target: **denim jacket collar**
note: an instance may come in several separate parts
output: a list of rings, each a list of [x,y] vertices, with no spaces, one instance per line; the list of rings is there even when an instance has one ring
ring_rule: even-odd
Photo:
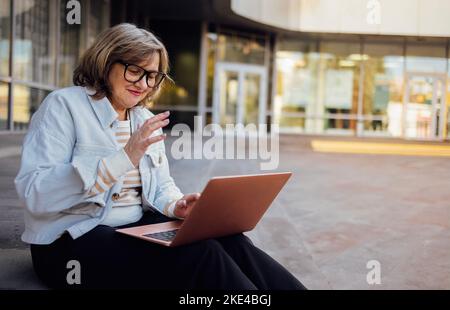
[[[109,100],[106,96],[100,100],[96,100],[90,96],[96,93],[93,89],[85,87],[85,90],[90,103],[95,113],[103,128],[107,128],[118,118],[118,114],[113,107]]]

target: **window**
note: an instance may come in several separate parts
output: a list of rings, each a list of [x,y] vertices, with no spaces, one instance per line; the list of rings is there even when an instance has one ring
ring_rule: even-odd
[[[281,40],[276,55],[276,70],[277,70],[275,103],[273,107],[274,115],[274,121],[280,125],[280,129],[284,132],[315,132],[317,112],[318,94],[317,90],[318,84],[318,73],[320,58],[320,54],[315,51],[316,42],[301,42],[290,40]],[[304,119],[307,114],[309,119]]]
[[[155,109],[169,106],[175,109],[179,108],[184,110],[188,109],[197,110],[198,94],[199,61],[200,49],[200,40],[201,28],[199,22],[176,21],[162,21],[154,20],[150,28],[157,37],[162,38],[162,42],[168,50],[169,60],[171,69],[169,75],[174,79],[175,83],[166,80],[161,96],[154,101]],[[179,29],[183,29],[182,33]]]
[[[250,64],[255,64],[264,65],[265,55],[265,40],[255,36],[243,36],[235,34],[219,34],[218,39],[217,52],[218,61],[234,62]]]
[[[448,63],[447,65],[448,71],[447,82],[446,101],[446,123],[447,121],[446,128],[446,133],[447,139],[450,139],[450,59],[448,59]]]
[[[8,108],[7,110],[8,104],[8,90],[9,84],[0,82],[0,130],[4,130],[8,128],[7,119],[8,121]]]
[[[208,58],[207,59],[207,93],[206,106],[211,108],[213,104],[213,87],[215,67],[217,48],[217,37],[218,37],[216,33],[209,32],[207,35]]]
[[[103,30],[109,26],[109,18],[110,14],[109,13],[110,7],[109,0],[91,0],[89,3],[89,21],[88,26],[89,24],[88,35],[88,41],[87,43],[89,47],[95,40],[98,34]],[[99,12],[103,12],[100,15]]]
[[[407,71],[412,72],[424,72],[445,73],[447,60],[446,57],[446,49],[445,45],[415,44],[408,44],[406,48],[406,67]]]
[[[439,44],[438,42],[428,43],[423,43],[419,44],[414,42],[415,43],[408,43],[406,47],[406,68],[407,72],[423,73],[426,75],[427,73],[436,74],[446,74],[447,66],[448,61],[446,53],[446,48],[445,44]],[[418,107],[425,110],[422,113],[430,114],[432,110],[431,104],[429,103],[433,96],[433,91],[426,88],[424,88],[420,91],[424,94],[428,94],[426,100],[422,98],[416,98],[417,103],[422,102],[427,102],[424,104],[420,104]],[[446,104],[447,112],[445,116],[447,124],[444,123],[443,137],[444,136],[448,135],[449,122],[448,109],[449,103],[447,97]],[[429,117],[421,117],[427,119],[421,123],[427,124],[424,127],[428,128],[427,122],[430,123]],[[427,81],[423,85],[434,85]],[[439,91],[436,95],[441,98]],[[438,104],[440,109],[440,99],[439,99]]]
[[[390,136],[401,136],[402,119],[404,66],[403,45],[366,43],[364,46],[364,53],[366,56],[364,63],[363,113],[364,119],[364,135]]]
[[[67,9],[66,8],[67,0],[60,0],[60,41],[58,61],[59,71],[59,79],[58,86],[63,87],[72,85],[72,77],[74,68],[75,68],[82,50],[81,25],[75,24],[68,24],[66,20]]]
[[[0,0],[0,76],[9,76],[9,62],[10,42],[9,38],[10,32],[10,0]]]
[[[318,77],[319,81],[319,92],[321,95],[318,105],[318,109],[323,109],[326,119],[324,126],[325,131],[334,134],[350,134],[354,132],[356,128],[356,116],[358,112],[358,99],[360,72],[360,65],[365,56],[360,54],[360,43],[330,42],[322,42],[320,50],[321,63]]]
[[[23,0],[14,0],[15,10],[15,22],[16,28],[14,42],[14,73],[16,79],[50,85],[55,85],[55,37],[55,24],[56,14],[54,6],[50,6],[50,0],[31,1]]]
[[[13,96],[14,100],[13,109],[13,122],[15,130],[23,130],[28,128],[28,124],[32,116],[46,96],[48,95],[49,91],[47,91],[35,88],[32,88],[20,85],[14,85]]]

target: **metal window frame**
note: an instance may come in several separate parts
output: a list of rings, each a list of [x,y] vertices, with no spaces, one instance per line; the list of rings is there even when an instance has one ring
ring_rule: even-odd
[[[13,131],[13,101],[14,79],[13,81],[14,73],[14,46],[13,41],[14,43],[15,27],[15,12],[14,1],[10,0],[10,22],[9,45],[9,68],[8,72],[10,80],[8,90],[7,113],[7,131]]]
[[[200,51],[199,73],[198,84],[198,106],[196,109],[197,113],[200,117],[201,123],[204,124],[206,123],[207,93],[207,72],[208,52],[209,46],[207,38],[208,28],[207,22],[203,21],[201,25]],[[195,132],[200,132],[203,128],[194,128]],[[196,122],[195,124],[197,127],[201,125]]]

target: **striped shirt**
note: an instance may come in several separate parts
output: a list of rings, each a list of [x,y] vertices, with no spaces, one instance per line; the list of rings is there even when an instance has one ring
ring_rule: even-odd
[[[141,179],[140,174],[138,168],[134,168],[134,169],[126,173],[124,178],[122,190],[120,193],[120,197],[114,202],[113,207],[126,206],[131,205],[142,204],[140,193],[142,189]],[[115,130],[115,137],[117,142],[121,147],[125,147],[130,137],[130,123],[129,119],[124,121],[119,121],[117,126]]]
[[[142,186],[140,174],[138,168],[133,168],[124,175],[122,190],[117,198],[113,201],[112,209],[101,224],[111,226],[119,226],[128,224],[139,220],[143,215],[141,195]],[[97,171],[96,181],[94,185],[90,190],[89,195],[95,195],[108,190],[117,180],[112,172],[114,168],[112,163],[107,162],[105,159],[101,159]],[[114,129],[115,138],[118,144],[123,148],[127,143],[130,137],[130,120],[118,121],[118,125]]]

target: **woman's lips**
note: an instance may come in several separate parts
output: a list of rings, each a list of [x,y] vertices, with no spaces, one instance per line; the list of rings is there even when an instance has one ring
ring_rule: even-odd
[[[133,95],[137,97],[138,97],[143,93],[136,91],[130,90],[128,89],[129,92]]]

